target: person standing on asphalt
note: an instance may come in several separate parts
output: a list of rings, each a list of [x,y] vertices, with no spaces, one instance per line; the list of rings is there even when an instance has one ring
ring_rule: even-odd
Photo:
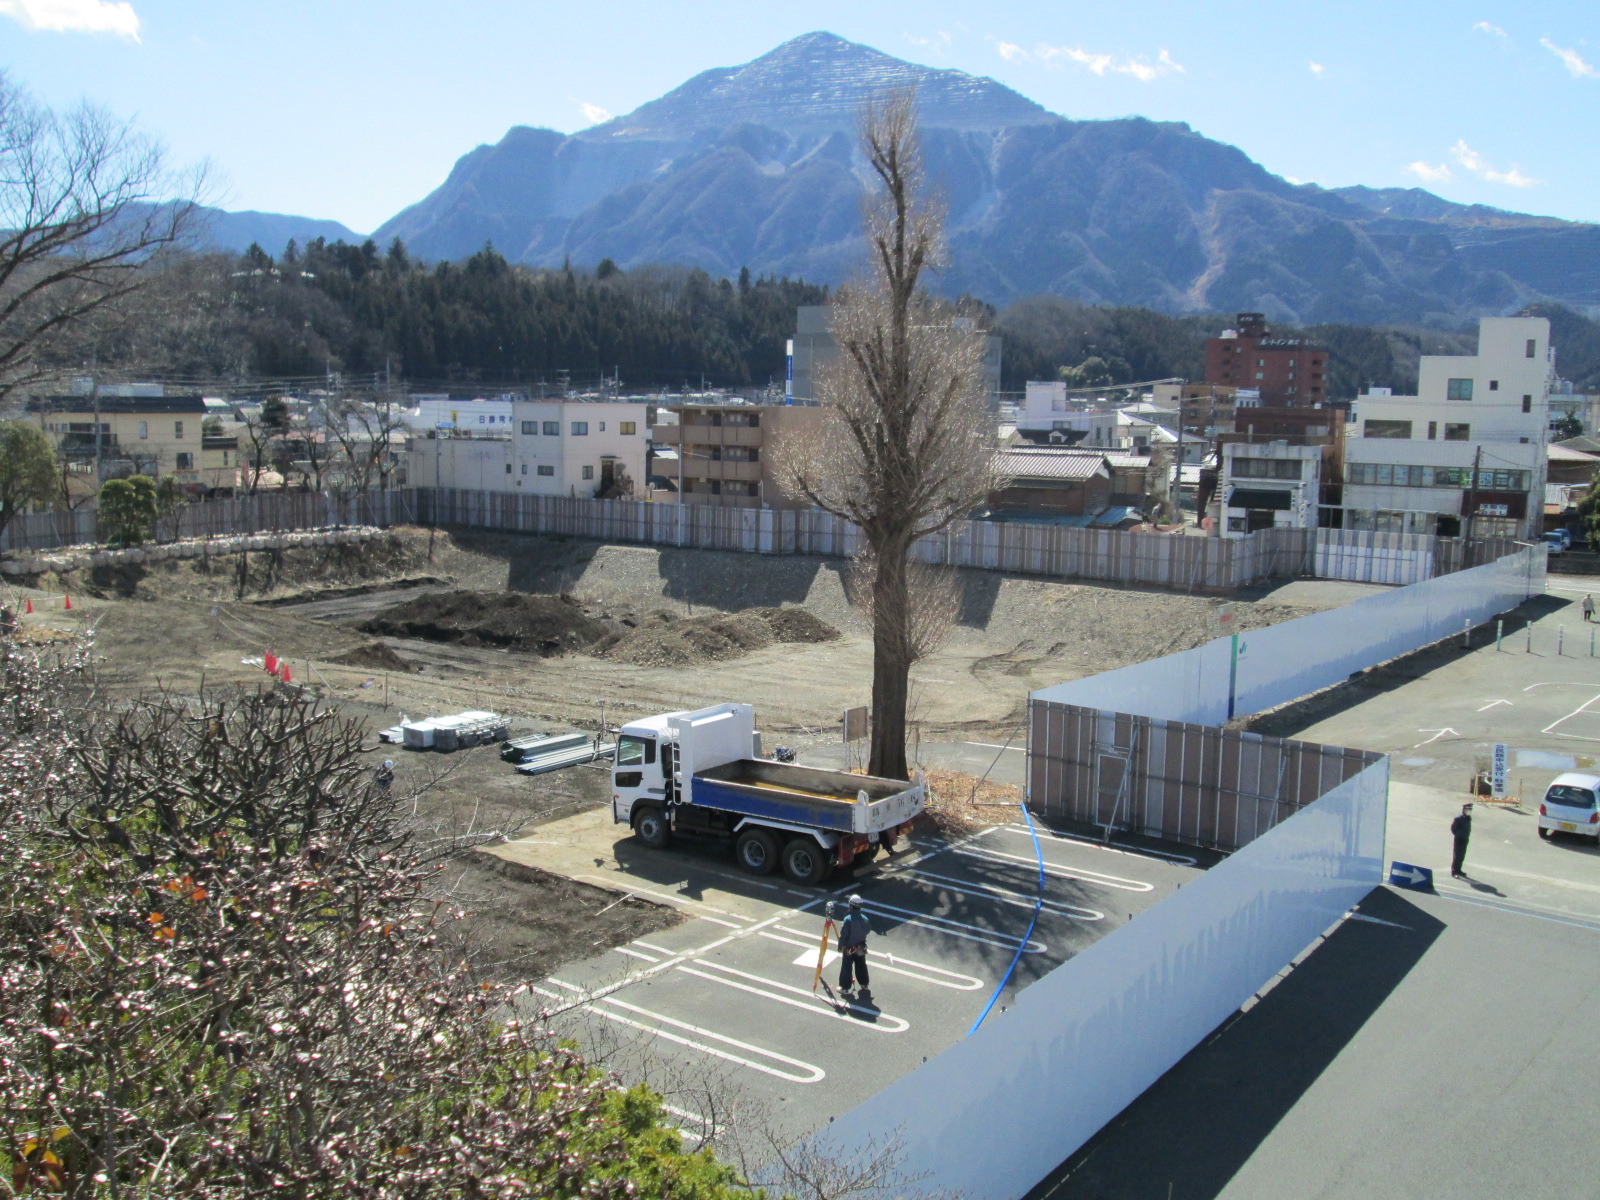
[[[1464,861],[1471,833],[1472,820],[1471,816],[1472,804],[1463,805],[1461,813],[1453,819],[1450,828],[1453,839],[1453,853],[1451,873],[1453,878],[1465,878]]]
[[[869,928],[867,919],[862,911],[862,898],[858,893],[849,897],[849,912],[839,929],[838,942],[841,956],[840,979],[840,993],[847,994],[852,985],[852,973],[859,982],[862,995],[868,995],[870,991],[866,946]]]
[[[1585,622],[1592,622],[1595,606],[1592,594],[1586,594],[1582,602],[1581,607],[1582,615]]]

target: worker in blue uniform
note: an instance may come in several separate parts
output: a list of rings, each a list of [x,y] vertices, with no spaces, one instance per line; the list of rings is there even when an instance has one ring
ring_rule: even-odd
[[[847,995],[852,985],[852,974],[859,982],[862,996],[871,994],[867,961],[867,938],[870,931],[867,919],[862,910],[862,897],[858,894],[850,896],[848,903],[849,913],[839,927],[838,944],[841,957],[840,978],[840,992]]]

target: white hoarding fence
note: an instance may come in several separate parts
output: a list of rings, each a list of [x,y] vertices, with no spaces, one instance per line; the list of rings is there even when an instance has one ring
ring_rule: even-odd
[[[977,1200],[1018,1200],[1172,1066],[1382,881],[1388,760],[1379,760],[1023,991],[1007,1011],[991,1017],[978,1031],[843,1116],[815,1139],[817,1149],[846,1160],[898,1142],[907,1162],[925,1174],[927,1190]]]

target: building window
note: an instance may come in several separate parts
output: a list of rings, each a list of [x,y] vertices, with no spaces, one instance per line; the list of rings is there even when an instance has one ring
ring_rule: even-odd
[[[1428,421],[1428,440],[1436,440],[1437,434],[1437,421]]]
[[[1262,478],[1292,480],[1302,479],[1302,461],[1297,459],[1246,458],[1241,457],[1232,460],[1231,475],[1237,478]]]
[[[1470,423],[1446,423],[1444,429],[1444,440],[1465,441],[1470,440]]]
[[[1473,380],[1469,378],[1450,378],[1447,383],[1447,399],[1451,401],[1471,401],[1473,397]]]
[[[1258,381],[1264,380],[1264,372],[1259,371],[1255,373],[1255,379]]]
[[[505,463],[505,473],[511,474],[513,470],[511,463]]]
[[[175,421],[175,439],[181,440],[184,435],[184,423],[181,421]]]
[[[148,422],[142,421],[138,423],[138,437],[143,440],[148,438]],[[1525,407],[1524,411],[1527,411]]]
[[[524,463],[525,464],[521,464],[520,473],[523,477],[528,475],[528,465]]]
[[[1491,380],[1489,384],[1489,389],[1491,392],[1499,390],[1499,380]]]
[[[594,476],[594,469],[592,465],[584,465],[581,469],[581,476],[583,480],[593,480]]]
[[[1531,394],[1524,394],[1522,398],[1522,404],[1521,411],[1525,414],[1531,413]]]
[[[186,452],[178,452],[175,457],[176,469],[186,471],[192,469],[193,463],[193,457],[192,453]]]
[[[544,436],[560,436],[559,421],[544,421],[542,427]]]
[[[1528,339],[1526,342],[1525,353],[1525,357],[1532,359],[1536,357],[1536,339]]]
[[[486,418],[484,414],[478,414],[478,423],[482,425],[486,424]]]
[[[521,422],[521,433],[524,435],[534,435],[538,433],[538,422],[531,420],[525,420]]]
[[[598,423],[598,432],[605,432],[606,428],[606,425],[604,421]]]
[[[634,435],[636,432],[636,422],[630,421],[624,421],[619,423],[619,434],[624,435]]]
[[[1370,438],[1410,439],[1412,435],[1412,422],[1399,420],[1381,420],[1367,419],[1363,425],[1363,437]]]
[[[571,424],[571,432],[572,436],[587,436],[588,432],[588,423],[585,421],[573,421]]]
[[[1256,365],[1259,367],[1266,367],[1266,359],[1257,359]]]
[[[553,465],[548,465],[542,464],[537,466],[537,475],[544,477],[551,477],[555,474]]]

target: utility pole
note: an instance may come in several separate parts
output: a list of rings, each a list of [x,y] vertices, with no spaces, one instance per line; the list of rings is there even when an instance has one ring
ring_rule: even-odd
[[[1477,505],[1476,501],[1478,480],[1482,453],[1481,443],[1476,446],[1471,476],[1466,495],[1466,504],[1465,543],[1463,555],[1463,565],[1470,568],[1473,564],[1473,536]]]

